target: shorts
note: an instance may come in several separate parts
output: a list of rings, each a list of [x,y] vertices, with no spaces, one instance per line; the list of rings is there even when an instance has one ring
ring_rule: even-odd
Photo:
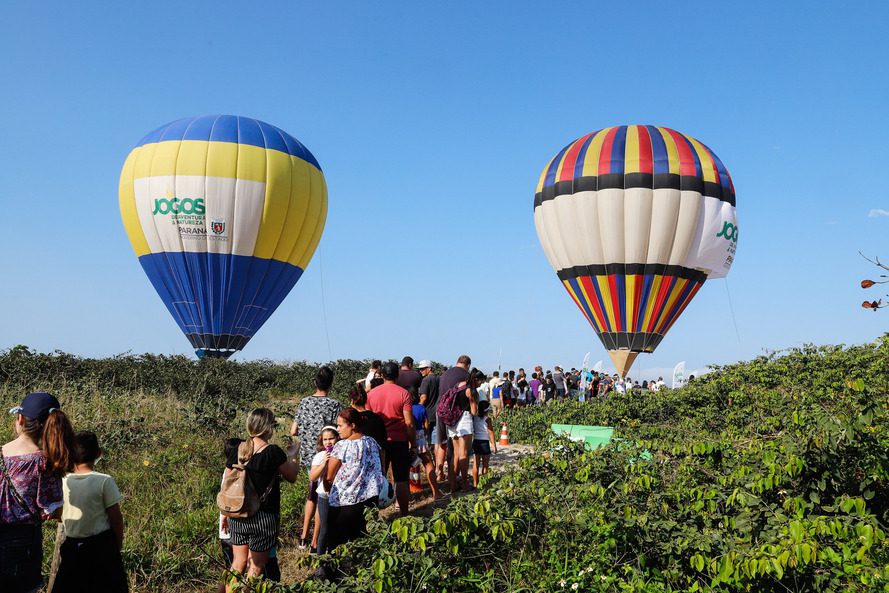
[[[447,426],[447,433],[449,438],[465,437],[465,436],[473,434],[473,423],[472,416],[469,411],[464,411],[455,427]]]
[[[386,466],[383,470],[384,475],[386,474],[391,463],[394,482],[408,482],[409,478],[409,472],[411,461],[408,441],[388,441],[385,446],[386,460]]]
[[[501,398],[496,398],[491,400],[491,405],[492,409],[495,409],[502,410],[503,406],[503,402]]]
[[[249,550],[255,552],[266,552],[275,546],[278,537],[279,517],[266,511],[260,510],[250,518],[229,518],[229,527],[231,534],[230,542],[234,546],[248,546]]]
[[[491,456],[490,440],[482,440],[474,439],[472,448],[474,455],[479,456]]]
[[[424,429],[416,430],[416,442],[417,452],[420,454],[427,453],[429,449],[428,448]]]
[[[443,422],[437,421],[434,425],[430,425],[431,435],[431,443],[434,445],[446,445],[448,441],[447,427]]]
[[[319,484],[319,480],[310,480],[308,486],[307,501],[309,501],[317,504],[318,499],[317,488]]]
[[[276,548],[273,547],[270,551],[270,555],[263,572],[264,577],[269,580],[280,582],[281,578],[281,573],[276,554]],[[220,539],[223,557],[228,568],[233,564],[233,549],[229,539]]]

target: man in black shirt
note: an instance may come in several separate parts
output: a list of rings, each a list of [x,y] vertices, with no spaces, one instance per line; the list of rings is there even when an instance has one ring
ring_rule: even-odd
[[[446,392],[460,383],[468,380],[471,366],[471,358],[467,355],[461,355],[457,360],[456,365],[443,373],[439,379],[438,391],[440,395],[445,394]],[[435,463],[436,461],[436,471],[440,483],[444,482],[444,476],[443,471],[446,457],[448,461],[449,475],[452,475],[454,470],[452,460],[452,456],[448,454],[448,440],[446,437],[446,428],[443,423],[437,421],[439,434],[444,431],[445,437],[436,448]]]
[[[427,437],[434,459],[436,447],[447,442],[446,428],[438,423],[436,414],[439,396],[439,377],[433,373],[431,360],[422,360],[418,365],[419,372],[423,377],[418,392],[421,404],[425,407],[429,424],[429,430]],[[435,473],[439,473],[438,467]]]
[[[422,376],[420,372],[413,370],[414,360],[409,356],[405,356],[402,360],[396,384],[403,388],[413,395],[418,392],[422,380]]]

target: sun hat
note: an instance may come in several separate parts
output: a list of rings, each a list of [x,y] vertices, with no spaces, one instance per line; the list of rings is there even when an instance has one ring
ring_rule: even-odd
[[[60,409],[61,405],[56,397],[49,393],[45,392],[33,392],[26,395],[19,406],[11,409],[9,413],[20,414],[29,419],[42,421],[46,419],[50,412]]]
[[[418,370],[419,369],[428,368],[432,368],[432,362],[429,360],[424,359],[420,361],[417,365]]]

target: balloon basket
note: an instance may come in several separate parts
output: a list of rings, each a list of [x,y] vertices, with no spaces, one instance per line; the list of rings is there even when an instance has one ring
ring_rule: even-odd
[[[195,352],[198,359],[211,358],[223,359],[227,359],[231,357],[237,350],[224,350],[202,349],[196,349]]]

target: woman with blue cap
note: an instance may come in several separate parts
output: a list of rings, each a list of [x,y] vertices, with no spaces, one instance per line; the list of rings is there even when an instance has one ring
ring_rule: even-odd
[[[0,448],[0,591],[7,593],[30,593],[41,588],[42,539],[41,526],[43,521],[52,518],[59,519],[63,505],[62,476],[72,469],[73,430],[57,399],[46,391],[27,394],[20,405],[9,411],[16,414],[15,427],[16,438]]]

